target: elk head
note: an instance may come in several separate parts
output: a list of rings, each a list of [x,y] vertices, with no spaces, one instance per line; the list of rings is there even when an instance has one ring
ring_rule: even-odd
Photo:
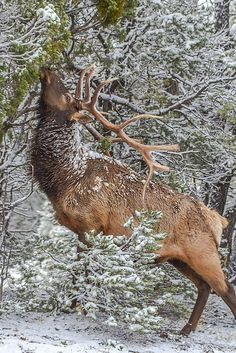
[[[78,104],[77,102],[68,91],[57,74],[48,68],[41,69],[40,77],[42,88],[41,98],[40,103],[40,116],[45,119],[49,121],[54,120],[58,125],[62,125],[67,123],[71,120],[76,120],[82,123],[88,123],[91,119],[78,111]]]

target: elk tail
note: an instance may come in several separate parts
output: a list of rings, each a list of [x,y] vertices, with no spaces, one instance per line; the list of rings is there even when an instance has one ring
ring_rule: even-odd
[[[220,215],[217,215],[221,218],[220,219],[222,226],[223,229],[227,228],[228,224],[229,224],[228,220],[224,217]]]

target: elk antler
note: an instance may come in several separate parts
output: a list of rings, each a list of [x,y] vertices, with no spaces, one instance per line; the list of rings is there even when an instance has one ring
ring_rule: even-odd
[[[139,120],[144,119],[155,118],[161,119],[161,117],[152,115],[145,114],[137,115],[117,125],[110,122],[97,110],[96,106],[99,95],[103,87],[117,79],[115,78],[111,79],[101,82],[97,87],[91,96],[90,79],[94,76],[95,72],[95,66],[91,65],[83,70],[80,75],[76,89],[75,96],[78,102],[78,106],[79,110],[84,110],[89,112],[104,126],[109,130],[113,132],[117,135],[116,142],[121,141],[125,142],[130,146],[137,150],[143,157],[149,169],[148,177],[144,185],[143,192],[143,203],[145,200],[145,196],[148,185],[153,175],[154,171],[170,171],[169,167],[161,165],[152,159],[151,152],[156,151],[170,151],[174,152],[179,151],[179,145],[145,145],[135,139],[130,137],[125,133],[124,129],[131,124]],[[83,84],[85,87],[84,97],[83,95]]]

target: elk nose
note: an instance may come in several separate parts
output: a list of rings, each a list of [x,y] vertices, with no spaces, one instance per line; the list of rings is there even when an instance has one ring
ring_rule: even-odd
[[[40,72],[40,79],[42,84],[50,85],[49,84],[51,83],[53,74],[53,71],[48,68],[42,68]]]

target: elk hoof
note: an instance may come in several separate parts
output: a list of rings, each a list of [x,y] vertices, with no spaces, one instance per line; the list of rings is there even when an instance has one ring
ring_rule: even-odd
[[[187,336],[193,331],[194,331],[193,325],[191,323],[187,323],[182,329],[180,332],[181,335]]]

